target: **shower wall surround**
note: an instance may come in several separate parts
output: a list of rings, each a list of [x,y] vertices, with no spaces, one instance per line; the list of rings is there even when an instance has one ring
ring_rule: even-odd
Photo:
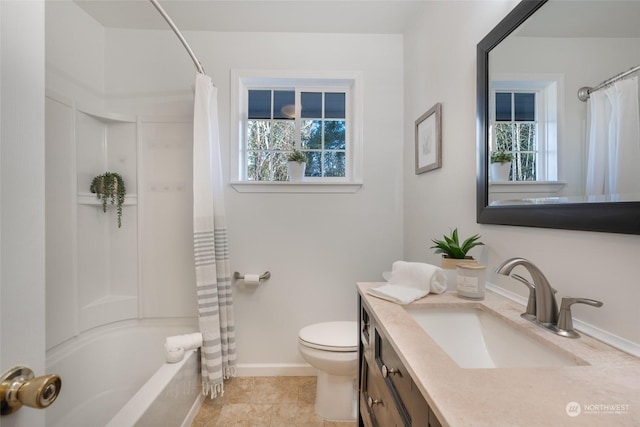
[[[47,289],[47,346],[51,347],[81,332],[107,323],[138,317],[138,231],[137,186],[137,121],[135,117],[109,115],[78,108],[73,101],[50,92],[46,99],[46,188],[48,196],[46,201]],[[109,207],[105,214],[99,200],[88,190],[93,177],[106,171],[121,173],[126,184],[127,195],[123,209],[123,228],[117,228],[114,207]]]
[[[47,3],[46,96],[46,258],[47,350],[52,348],[92,328],[127,319],[195,318],[195,297],[189,286],[193,281],[189,216],[181,213],[191,202],[190,162],[192,133],[192,119],[182,111],[177,115],[170,95],[156,94],[145,100],[146,105],[165,106],[160,116],[150,108],[140,109],[134,100],[117,98],[104,93],[105,29],[84,13],[71,1]],[[109,207],[104,214],[95,195],[88,192],[92,177],[108,170],[120,173],[124,178],[127,190],[121,228],[117,227],[114,207]],[[68,28],[76,28],[83,37],[69,37]]]
[[[157,118],[107,113],[80,107],[70,99],[49,91],[46,101],[47,255],[47,347],[52,347],[91,328],[122,320],[146,317],[194,316],[192,294],[180,290],[191,284],[189,223],[176,217],[168,207],[176,204],[187,207],[190,203],[190,176],[185,168],[173,167],[174,163],[187,164],[190,156],[192,124],[189,118],[169,117]],[[119,172],[123,177],[127,190],[121,228],[116,227],[115,206],[108,206],[105,214],[96,195],[89,192],[89,185],[93,177],[105,171]]]

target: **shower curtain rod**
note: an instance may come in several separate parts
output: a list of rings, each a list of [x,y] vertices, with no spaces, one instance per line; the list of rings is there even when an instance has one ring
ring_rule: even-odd
[[[158,2],[157,0],[149,0],[154,6],[162,16],[169,25],[183,45],[187,51],[191,58],[197,70],[201,74],[205,74],[204,68],[198,60],[193,51],[184,37],[180,31],[166,12]]]
[[[613,83],[635,72],[640,70],[640,64],[626,71],[612,77],[606,80],[593,88],[589,87],[583,87],[579,89],[578,93],[578,97],[581,101],[586,102],[589,98],[591,93],[596,91]]]

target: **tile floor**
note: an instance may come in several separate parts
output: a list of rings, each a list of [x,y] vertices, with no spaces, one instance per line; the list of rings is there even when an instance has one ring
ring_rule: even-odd
[[[314,413],[314,408],[316,377],[237,377],[226,381],[224,395],[215,399],[206,398],[191,427],[218,427],[222,426],[255,427],[356,427],[357,422],[335,422],[323,420]]]

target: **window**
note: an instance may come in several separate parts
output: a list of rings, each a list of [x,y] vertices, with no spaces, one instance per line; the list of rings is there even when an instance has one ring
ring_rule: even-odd
[[[343,91],[300,90],[248,89],[248,119],[246,123],[247,168],[246,175],[248,180],[263,181],[287,181],[286,159],[294,148],[302,151],[307,159],[305,177],[346,177],[346,154],[347,138],[346,105],[347,92]]]
[[[510,181],[520,182],[527,181],[558,181],[557,139],[558,131],[558,81],[524,79],[511,81],[492,81],[490,102],[491,120],[490,134],[492,151],[506,151],[513,155],[510,176]]]
[[[278,77],[264,76],[234,71],[232,78],[238,83],[237,99],[232,101],[232,129],[237,129],[237,153],[231,153],[238,158],[233,162],[232,183],[236,189],[243,184],[261,184],[262,192],[270,183],[274,186],[289,184],[286,165],[288,155],[295,149],[300,150],[307,158],[304,181],[295,185],[338,184],[359,184],[360,173],[361,133],[356,99],[359,88],[357,77],[348,78],[322,77],[316,78],[289,76]]]
[[[536,92],[495,92],[495,151],[505,151],[512,154],[513,158],[510,179],[514,181],[537,181],[536,168],[538,154],[537,133],[538,125],[536,119]]]

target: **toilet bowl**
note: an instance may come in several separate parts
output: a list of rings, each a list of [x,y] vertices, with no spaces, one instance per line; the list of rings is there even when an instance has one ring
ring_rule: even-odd
[[[351,421],[356,419],[357,403],[357,386],[356,382],[357,366],[357,323],[353,321],[336,321],[315,324],[302,328],[299,332],[298,348],[305,361],[318,370],[315,407],[315,413],[324,419],[338,421]]]

